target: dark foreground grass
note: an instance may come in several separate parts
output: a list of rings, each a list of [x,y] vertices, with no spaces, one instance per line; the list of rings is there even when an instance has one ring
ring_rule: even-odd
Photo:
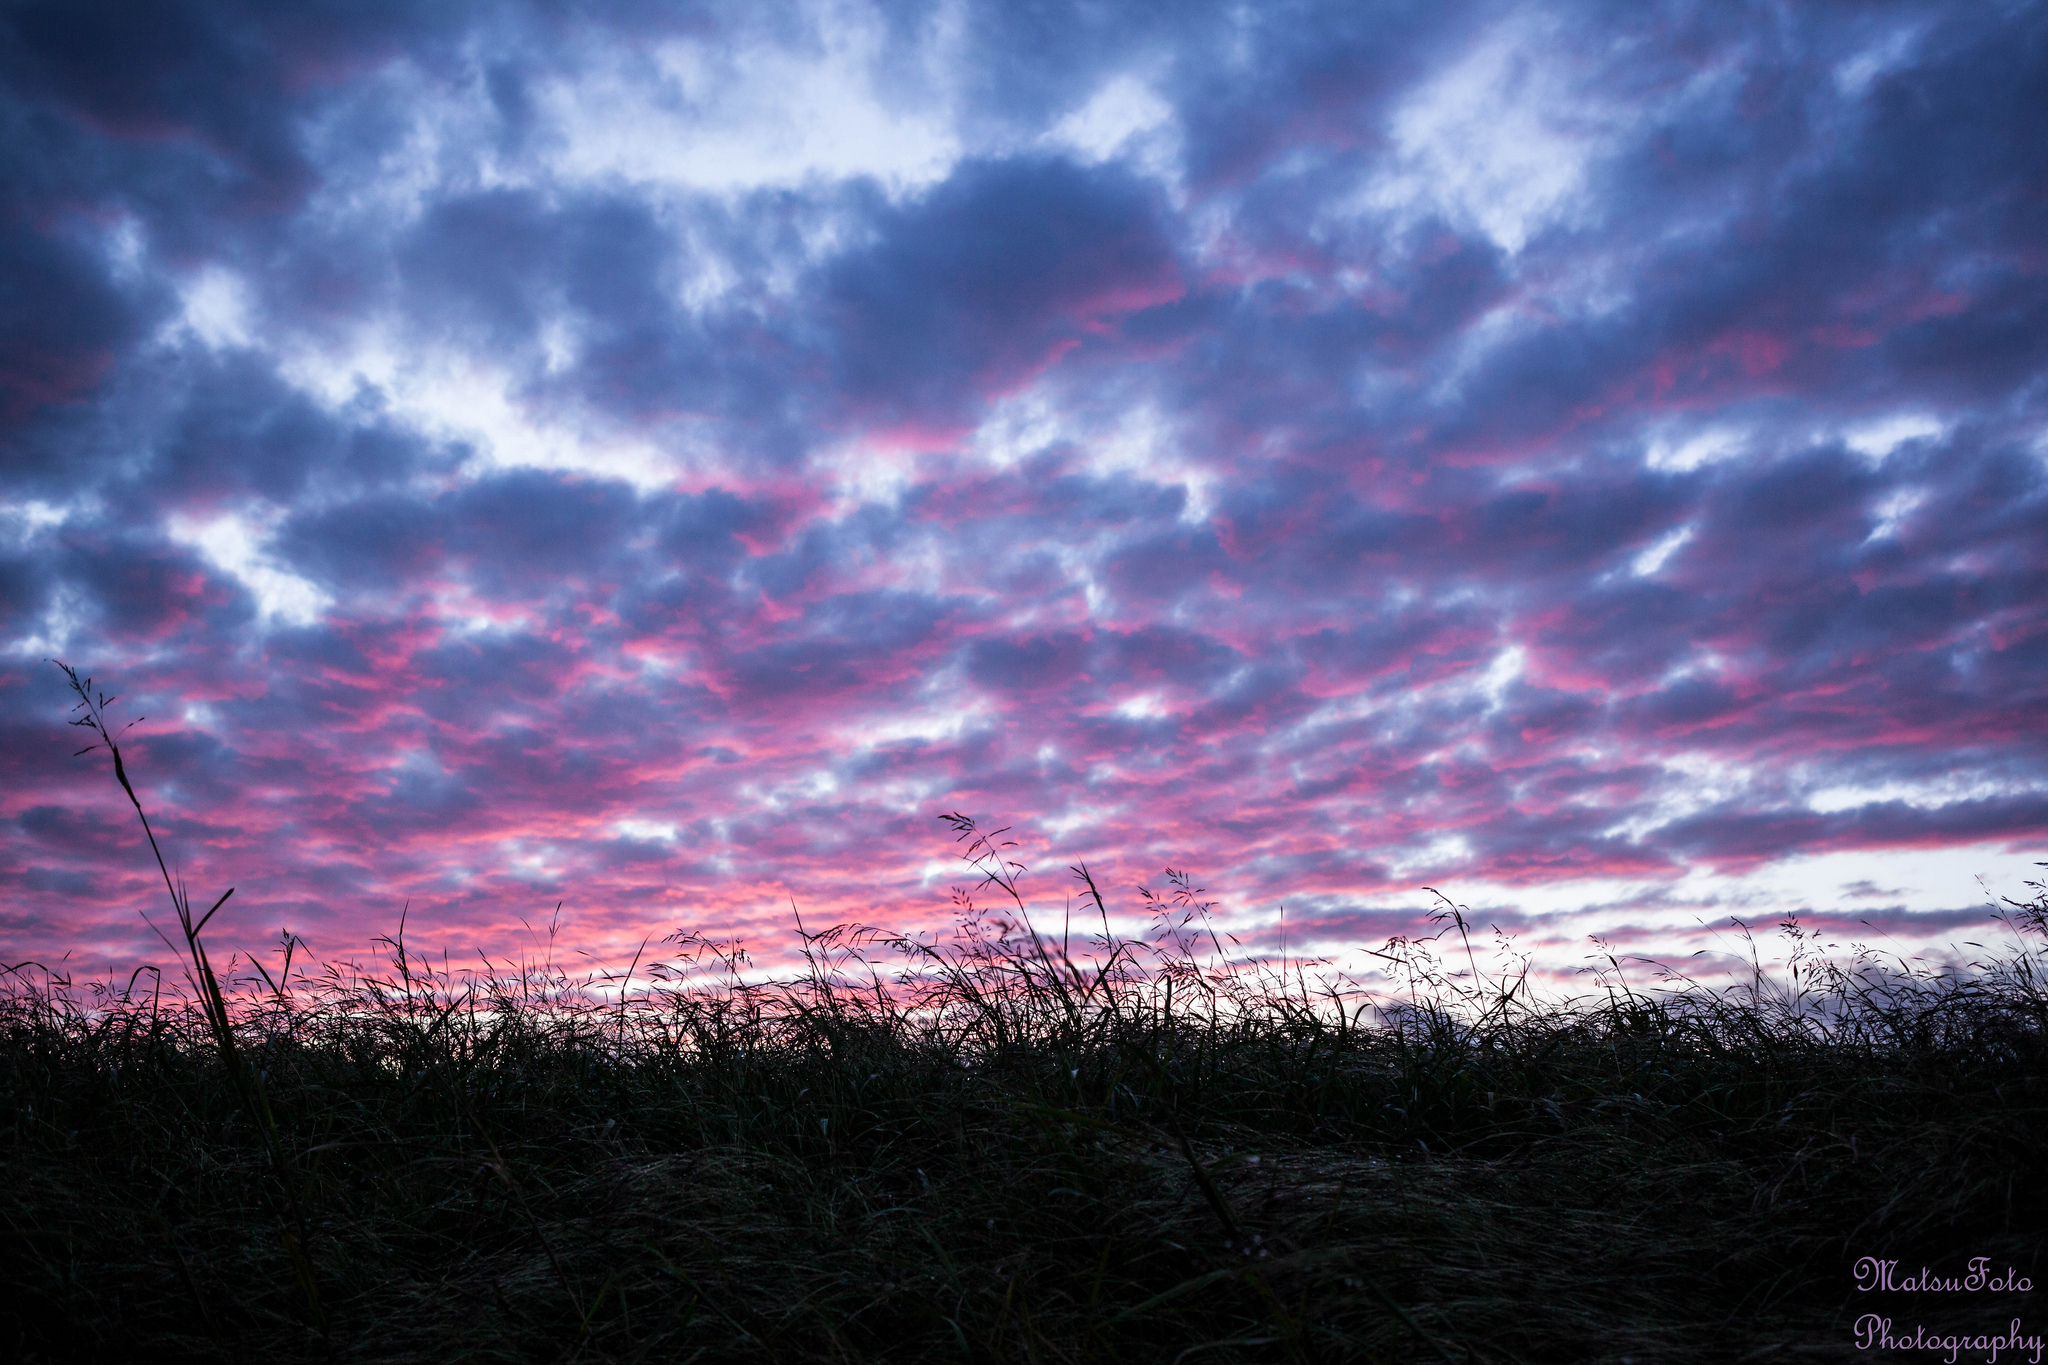
[[[460,975],[422,962],[394,939],[389,971],[260,974],[229,998],[246,1086],[238,1086],[203,1010],[136,991],[95,1001],[19,975],[0,1022],[2,1355],[13,1360],[193,1357],[370,1360],[1693,1360],[1853,1353],[1854,1260],[1873,1255],[1956,1274],[1975,1255],[2034,1277],[2043,1216],[2043,998],[2025,955],[1967,976],[1833,978],[1809,994],[1614,991],[1578,1008],[1524,1006],[1511,981],[1487,999],[1438,973],[1436,998],[1364,1012],[1280,979],[1206,970],[1161,934],[1154,959],[1098,938],[1090,967],[1025,936],[987,931],[942,953],[877,934],[813,936],[810,975],[778,986],[720,978],[708,944],[613,999],[546,966]],[[2031,1311],[2029,1297],[1890,1300],[1895,1317],[1989,1331]],[[859,959],[893,960],[911,980],[859,977]]]
[[[86,993],[24,966],[0,1008],[0,1357],[8,1360],[667,1361],[1670,1361],[1905,1356],[1856,1349],[1860,1315],[1974,1335],[2048,1324],[2029,1292],[1858,1293],[1859,1257],[1963,1276],[1971,1257],[2041,1279],[2047,894],[2010,911],[2011,951],[1959,973],[1799,960],[1790,979],[1643,992],[1609,974],[1577,1004],[1532,1001],[1523,974],[1451,973],[1427,942],[1388,945],[1408,989],[1372,999],[1283,966],[1232,967],[1184,878],[1152,902],[1153,934],[1045,937],[1024,927],[1011,867],[964,817],[950,817],[1006,918],[967,908],[960,935],[941,946],[858,928],[804,936],[807,971],[785,982],[755,981],[733,949],[683,935],[625,979],[572,979],[551,960],[459,971],[423,960],[395,933],[379,968],[236,963],[218,980],[176,885],[191,986]]]

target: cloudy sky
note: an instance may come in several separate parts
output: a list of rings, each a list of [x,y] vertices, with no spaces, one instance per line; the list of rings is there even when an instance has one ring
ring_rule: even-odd
[[[793,898],[808,917],[942,926],[955,866],[941,811],[1013,824],[1040,903],[1056,907],[1080,858],[1123,905],[1167,866],[1192,868],[1247,939],[1339,951],[1413,926],[1433,884],[1572,964],[1594,931],[1673,953],[1711,944],[1701,925],[1799,912],[1840,936],[1909,944],[1973,935],[1990,887],[2013,892],[2048,846],[2048,7],[2039,4],[742,4],[65,2],[0,11],[0,948],[85,965],[163,956],[138,915],[163,893],[101,757],[74,758],[60,658],[119,693],[138,782],[195,893],[238,887],[224,942],[302,932],[320,952],[358,952],[408,904],[416,940],[504,950],[562,901],[568,942],[603,957],[681,925],[781,942]]]

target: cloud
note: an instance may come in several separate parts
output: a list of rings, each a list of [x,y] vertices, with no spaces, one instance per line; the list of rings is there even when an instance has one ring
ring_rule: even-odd
[[[69,760],[54,653],[116,680],[140,715],[135,763],[194,884],[233,884],[251,942],[286,921],[325,948],[357,947],[409,897],[451,941],[508,942],[523,915],[569,901],[594,954],[676,924],[774,936],[786,912],[943,923],[944,808],[1011,822],[1044,896],[1077,858],[1122,889],[1193,864],[1248,925],[1284,898],[1304,940],[1341,945],[1403,931],[1427,882],[1552,945],[1597,929],[1677,943],[1699,916],[1875,903],[1895,934],[1952,929],[1963,859],[2024,863],[2048,842],[2048,464],[2043,463],[2044,149],[2013,132],[2043,103],[2048,27],[2034,11],[1912,5],[1770,17],[1739,6],[1446,10],[777,5],[743,15],[668,8],[176,6],[13,10],[0,45],[0,713],[9,951],[145,953],[148,882],[100,772]]]
[[[952,418],[961,404],[1009,390],[1113,326],[1122,316],[1177,297],[1182,288],[1156,196],[1140,183],[1109,168],[1083,170],[1066,161],[965,163],[925,197],[882,217],[873,246],[847,254],[828,269],[824,283],[825,308],[836,326],[841,380],[854,402],[876,408],[881,419]]]

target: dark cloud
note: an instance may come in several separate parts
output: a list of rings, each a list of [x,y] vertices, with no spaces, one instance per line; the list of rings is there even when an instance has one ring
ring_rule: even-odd
[[[449,549],[469,562],[488,593],[511,595],[527,583],[600,579],[638,519],[635,499],[629,487],[616,482],[563,478],[553,474],[518,471],[475,482],[441,503],[439,509],[453,527]]]
[[[138,329],[138,309],[108,282],[103,267],[85,249],[62,234],[36,230],[0,215],[0,258],[9,264],[0,274],[0,437],[14,433],[29,415],[46,406],[76,403],[88,399],[115,364],[117,352],[133,341]]]
[[[2022,840],[2037,836],[2048,816],[2048,797],[2029,795],[1978,800],[1960,800],[1929,810],[1895,800],[1876,802],[1830,815],[1807,810],[1748,812],[1726,811],[1676,822],[1662,834],[1662,841],[1678,853],[1725,865],[1752,864],[1779,856],[1788,845],[1812,852],[1841,850],[1979,843],[2001,838]]]
[[[1103,323],[1180,293],[1179,274],[1158,191],[1117,168],[1086,170],[1056,159],[964,163],[926,197],[880,217],[875,244],[835,261],[823,281],[824,305],[837,329],[838,366],[851,397],[888,415],[946,421],[970,398],[1006,390],[1086,341]]]

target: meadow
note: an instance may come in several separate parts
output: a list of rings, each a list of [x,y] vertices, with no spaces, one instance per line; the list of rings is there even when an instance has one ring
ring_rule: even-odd
[[[622,972],[577,974],[546,944],[525,960],[464,966],[420,953],[396,927],[373,963],[308,962],[289,939],[273,958],[209,958],[207,915],[165,871],[184,975],[86,984],[19,964],[0,999],[0,1350],[9,1360],[638,1361],[1617,1362],[1903,1358],[1857,1338],[1867,1314],[1964,1337],[2048,1324],[2036,1305],[2048,1140],[2048,886],[2002,909],[2006,946],[1963,968],[1826,956],[1795,922],[1781,925],[1790,965],[1727,987],[1633,977],[1614,959],[1574,999],[1543,998],[1507,943],[1480,958],[1463,908],[1443,901],[1436,934],[1380,949],[1392,986],[1373,991],[1297,960],[1250,960],[1214,927],[1200,889],[1178,871],[1140,899],[1150,930],[1121,936],[1088,869],[1073,869],[1081,923],[1035,924],[1000,832],[943,816],[968,865],[956,934],[938,940],[858,926],[797,930],[803,970],[763,975],[739,946],[679,932]],[[1938,1293],[1901,1286],[1916,1271],[1962,1277],[1973,1257],[2011,1280]],[[1893,1286],[1869,1286],[1872,1263],[1898,1262]],[[91,737],[114,747],[83,688]]]

